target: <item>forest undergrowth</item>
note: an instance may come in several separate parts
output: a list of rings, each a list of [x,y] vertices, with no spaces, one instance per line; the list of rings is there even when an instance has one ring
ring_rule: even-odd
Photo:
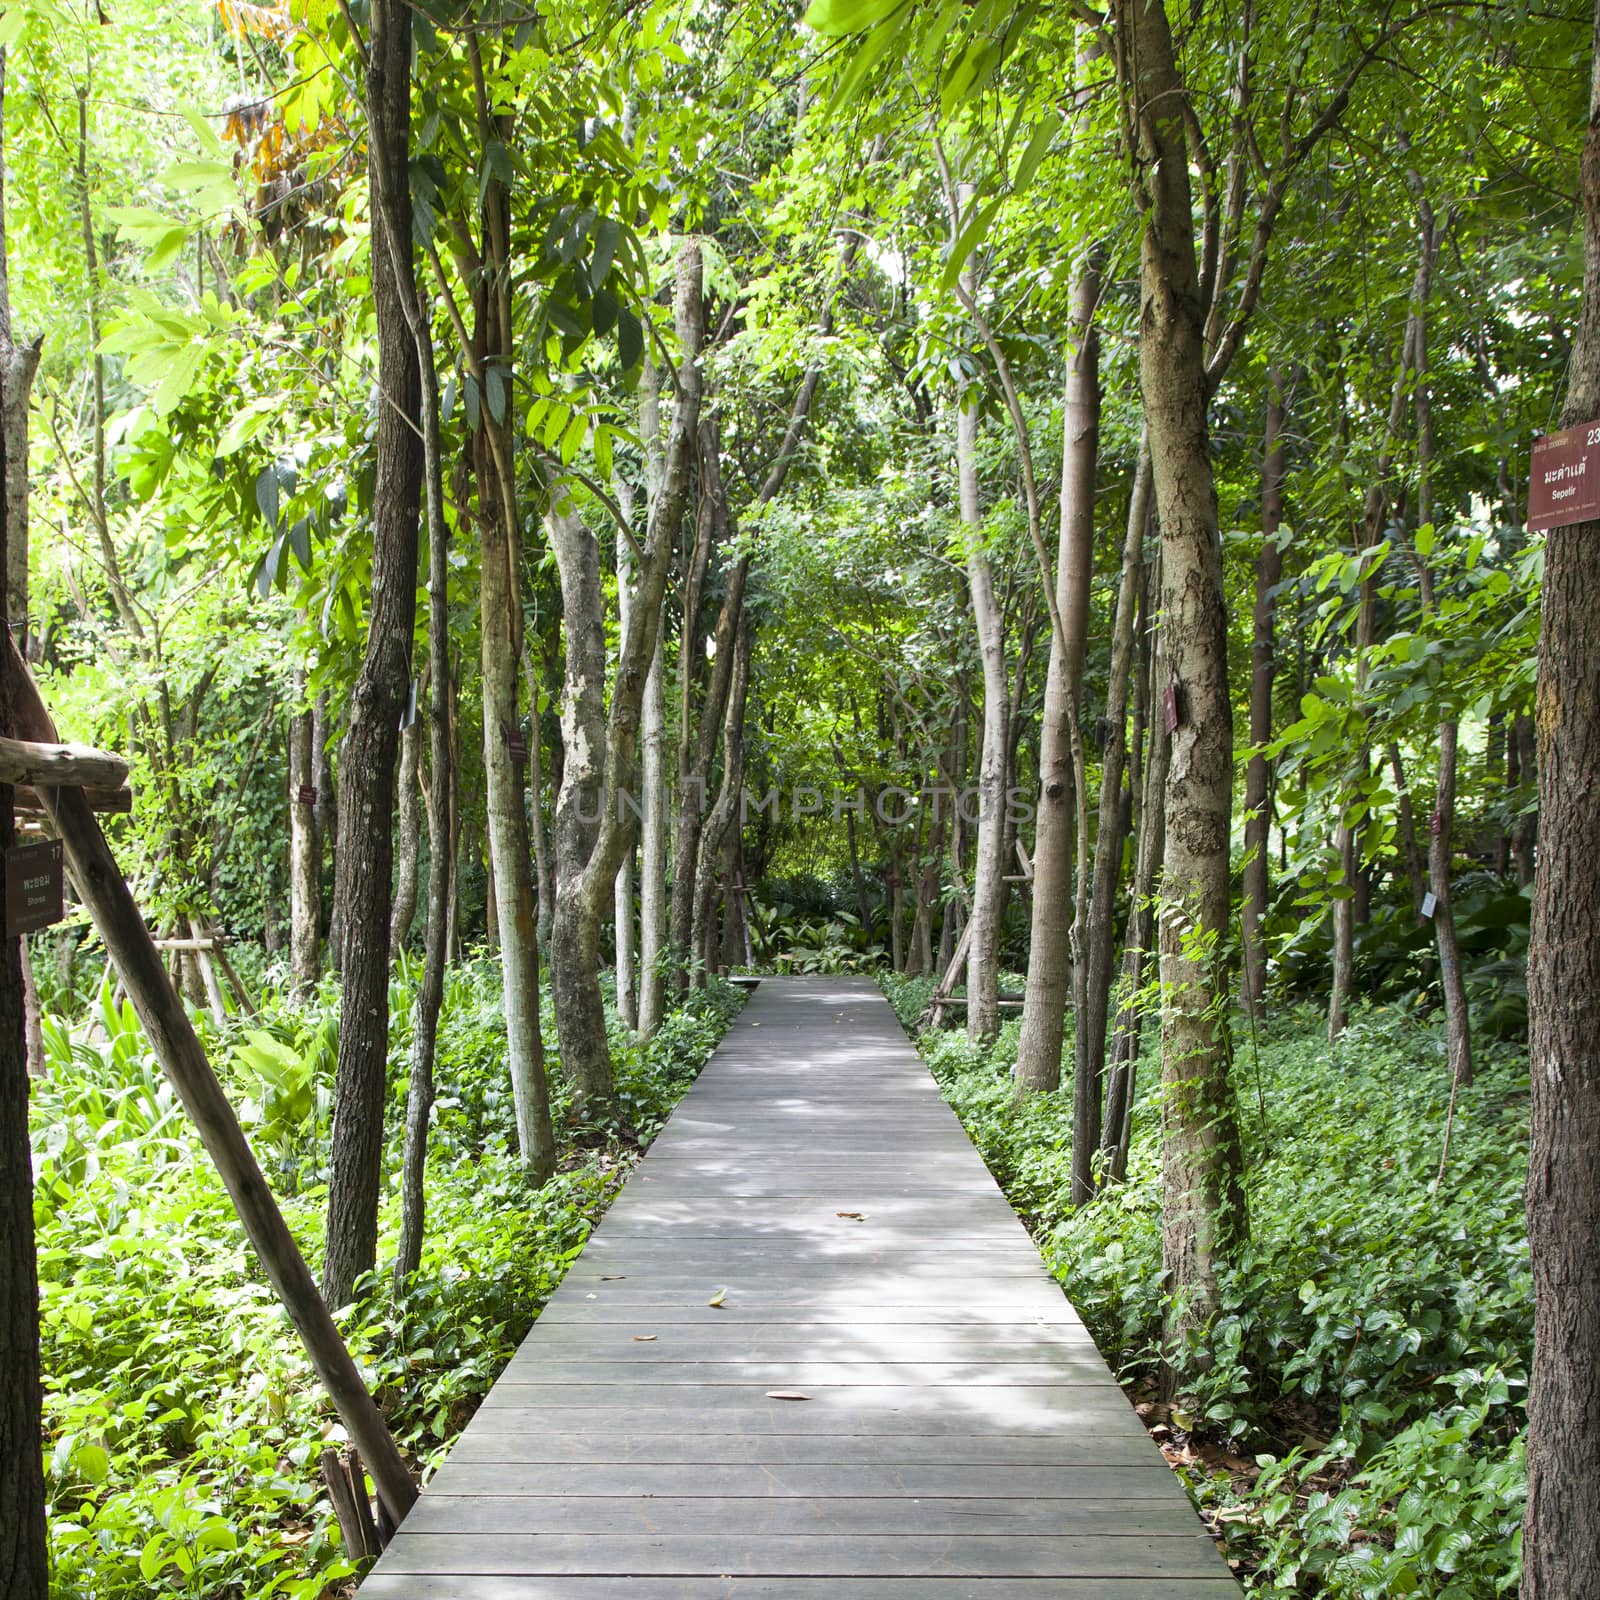
[[[1360,1009],[1337,1044],[1325,1043],[1320,1012],[1284,1005],[1254,1037],[1239,1029],[1235,1073],[1245,1147],[1251,1238],[1222,1276],[1222,1313],[1175,1355],[1178,1399],[1158,1400],[1162,1325],[1159,1067],[1153,1027],[1147,1027],[1126,1181],[1076,1211],[1068,1204],[1072,1118],[1070,1065],[1061,1091],[1018,1098],[1012,1080],[1020,1023],[1008,1024],[991,1048],[970,1044],[963,1030],[930,1029],[917,1042],[933,1073],[1251,1594],[1373,1600],[1402,1595],[1475,1600],[1516,1593],[1521,1569],[1524,1401],[1532,1341],[1532,1297],[1524,1206],[1528,1088],[1525,1046],[1487,1044],[1456,1104],[1447,1163],[1439,1175],[1451,1092],[1442,1029],[1391,1006]],[[908,1029],[926,1009],[932,982],[884,974],[882,985]]]
[[[321,1450],[345,1438],[263,1273],[244,1241],[225,1191],[132,1015],[103,985],[91,992],[46,994],[46,1073],[32,1094],[53,1596],[58,1600],[126,1600],[160,1594],[244,1600],[315,1600],[355,1575],[319,1480]],[[698,1072],[743,1000],[735,987],[715,981],[669,1015],[645,1049],[608,1013],[623,1128],[579,1121],[553,1054],[548,1065],[562,1169],[541,1191],[529,1191],[517,1160],[498,963],[485,957],[450,969],[439,1045],[437,1101],[427,1174],[427,1228],[421,1268],[398,1296],[389,1279],[398,1229],[398,1138],[385,1184],[378,1272],[339,1321],[405,1453],[422,1472],[439,1462],[531,1325],[639,1155]],[[218,1031],[196,1019],[312,1270],[318,1269],[326,1195],[324,1171],[337,1031],[337,981],[329,979],[309,1004],[293,1005],[269,990],[261,1018]],[[402,957],[390,989],[390,1126],[403,1120],[411,1006],[421,964]]]

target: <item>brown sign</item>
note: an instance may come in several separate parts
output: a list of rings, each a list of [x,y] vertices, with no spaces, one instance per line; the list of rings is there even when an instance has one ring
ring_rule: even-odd
[[[44,928],[62,920],[64,916],[63,890],[64,878],[62,846],[58,840],[13,848],[4,853],[4,875],[5,935],[13,937]]]
[[[315,807],[318,802],[318,790],[312,785],[299,785],[297,796],[299,805],[306,807]]]
[[[1600,518],[1600,421],[1576,425],[1533,442],[1528,495],[1528,530],[1540,531]]]

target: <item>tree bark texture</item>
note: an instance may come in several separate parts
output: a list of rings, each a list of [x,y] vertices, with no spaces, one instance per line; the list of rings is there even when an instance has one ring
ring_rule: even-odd
[[[1144,219],[1141,247],[1140,375],[1162,537],[1161,605],[1167,682],[1157,686],[1171,731],[1159,934],[1162,993],[1163,1157],[1163,1260],[1171,1302],[1166,1335],[1173,1342],[1208,1321],[1218,1307],[1216,1268],[1247,1234],[1241,1150],[1231,1085],[1225,951],[1231,912],[1229,868],[1233,751],[1220,539],[1208,433],[1209,388],[1201,339],[1205,313],[1199,286],[1184,118],[1189,95],[1177,68],[1164,0],[1118,0],[1118,68],[1137,138],[1133,155]]]
[[[415,608],[422,467],[419,364],[394,263],[411,260],[412,218],[408,172],[412,14],[393,0],[374,0],[367,77],[369,171],[374,195],[372,269],[378,328],[380,404],[378,408],[369,629],[364,659],[352,694],[340,766],[336,901],[341,909],[343,991],[329,1173],[324,1291],[332,1306],[351,1301],[358,1281],[375,1267],[387,1066],[393,791],[400,716],[408,698]]]
[[[1541,830],[1534,887],[1529,963],[1532,1147],[1527,1204],[1535,1296],[1534,1354],[1528,1400],[1528,1498],[1524,1520],[1522,1600],[1600,1600],[1600,1433],[1593,1424],[1600,1407],[1600,970],[1600,811],[1593,799],[1600,782],[1600,587],[1594,579],[1600,521],[1552,530],[1547,536],[1536,701]],[[1563,421],[1568,427],[1600,417],[1600,9],[1596,5],[1589,127],[1581,160],[1585,277]]]
[[[1074,950],[1074,869],[1088,870],[1077,858],[1078,796],[1072,750],[1073,709],[1081,698],[1091,584],[1100,405],[1099,340],[1094,318],[1100,291],[1100,272],[1092,256],[1079,267],[1072,286],[1069,341],[1072,349],[1064,397],[1063,461],[1056,583],[1063,639],[1052,638],[1040,731],[1039,782],[1033,861],[1034,874],[1028,971],[1015,1077],[1021,1087],[1048,1092],[1059,1086],[1066,1011],[1083,952]],[[1074,1169],[1076,1175],[1083,1095],[1074,1081]],[[1085,1168],[1098,1136],[1083,1147]]]

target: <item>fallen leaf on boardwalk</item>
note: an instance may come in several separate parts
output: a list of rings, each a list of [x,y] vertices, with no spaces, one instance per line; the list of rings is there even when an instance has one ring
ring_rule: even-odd
[[[858,1211],[839,1211],[835,1215],[840,1218],[855,1220],[859,1222],[865,1220],[865,1214]]]
[[[618,1275],[602,1275],[600,1281],[623,1281],[627,1275],[616,1274]]]
[[[708,1300],[708,1305],[714,1308],[718,1308],[722,1307],[725,1301],[727,1291],[724,1289],[720,1289]]]
[[[791,1391],[769,1391],[765,1397],[777,1400],[790,1401],[807,1401],[812,1398],[808,1395],[803,1393]]]
[[[654,1335],[633,1335],[633,1342],[654,1342],[658,1336]]]

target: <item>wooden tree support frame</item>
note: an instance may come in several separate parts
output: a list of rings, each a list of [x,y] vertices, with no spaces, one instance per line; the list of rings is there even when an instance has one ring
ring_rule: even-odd
[[[948,966],[936,987],[927,1009],[917,1024],[931,1028],[941,1027],[945,1009],[965,1007],[968,1002],[966,997],[953,995],[953,990],[964,974],[971,936],[972,921],[969,916]],[[1016,852],[1022,875],[1008,878],[1004,881],[1031,884],[1034,876],[1033,866],[1022,840],[1017,838]],[[1024,996],[1003,996],[997,1001],[1000,1009],[1021,1009],[1024,1004]]]
[[[62,842],[77,897],[90,914],[168,1078],[196,1126],[229,1193],[245,1231],[298,1332],[311,1363],[370,1472],[388,1519],[397,1526],[417,1500],[417,1487],[378,1406],[367,1389],[274,1198],[183,1006],[168,979],[161,957],[81,787],[40,788],[45,810]],[[8,635],[2,668],[9,676],[17,730],[43,742],[59,745],[57,733],[28,668]]]

